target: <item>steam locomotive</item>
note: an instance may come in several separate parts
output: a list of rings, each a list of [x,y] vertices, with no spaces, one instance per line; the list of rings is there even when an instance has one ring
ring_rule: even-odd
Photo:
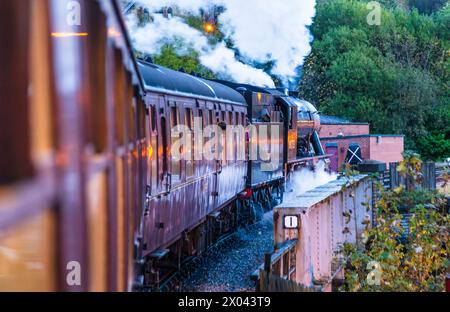
[[[262,214],[281,202],[285,183],[289,178],[290,173],[300,166],[312,166],[325,157],[316,131],[320,125],[317,110],[310,104],[297,98],[286,92],[224,81],[206,80],[149,63],[138,62],[146,88],[146,102],[152,125],[151,145],[153,150],[162,151],[149,160],[151,181],[147,186],[147,200],[144,214],[141,256],[145,259],[146,266],[143,272],[146,285],[159,285],[169,263],[175,264],[182,259],[201,254],[220,237],[238,227],[239,223],[256,221]],[[267,146],[275,146],[271,161],[273,166],[269,171],[261,169],[267,161],[259,156],[250,159],[248,151],[245,159],[181,160],[171,155],[173,140],[179,138],[170,134],[172,129],[182,123],[193,131],[193,118],[200,118],[203,125],[253,126],[256,133],[266,125],[269,132],[264,143]],[[226,140],[227,148],[231,145],[234,155],[242,139],[235,136]],[[260,147],[260,138],[253,141],[247,133],[247,150]]]
[[[0,290],[126,291],[138,286],[158,288],[170,274],[180,268],[186,259],[199,255],[221,237],[244,223],[253,222],[282,200],[285,185],[297,167],[312,166],[326,159],[316,132],[320,125],[318,113],[312,105],[299,99],[293,93],[224,81],[207,80],[135,59],[118,4],[115,0],[79,0],[82,25],[67,24],[67,8],[74,3],[67,0],[51,0],[39,1],[17,0],[1,2],[0,37],[9,40],[9,48],[1,48],[0,99],[7,101],[0,106],[0,141],[4,148],[0,156]],[[272,132],[263,143],[261,138],[253,140],[250,133],[224,140],[227,150],[235,151],[244,141],[246,157],[226,159],[180,159],[175,156],[173,128],[182,124],[193,134],[196,119],[204,125],[237,126],[258,130],[268,125]],[[251,147],[263,145],[274,146],[270,170],[260,170],[269,163],[264,158],[249,158]]]

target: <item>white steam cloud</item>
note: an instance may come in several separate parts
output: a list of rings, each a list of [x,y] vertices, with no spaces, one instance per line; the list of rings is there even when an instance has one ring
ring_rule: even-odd
[[[223,25],[226,36],[232,39],[236,46],[243,55],[259,62],[275,61],[275,66],[272,71],[273,74],[289,79],[296,76],[296,68],[304,63],[304,59],[310,52],[312,38],[307,26],[312,24],[312,19],[315,14],[315,0],[244,0],[226,0],[227,9],[220,18]]]
[[[307,26],[311,25],[315,12],[316,0],[310,0],[186,0],[178,1],[172,0],[141,0],[137,2],[150,10],[150,12],[155,12],[166,6],[174,6],[181,10],[197,14],[202,7],[207,9],[213,5],[222,5],[226,9],[219,17],[221,28],[227,39],[231,40],[241,56],[242,60],[249,64],[254,62],[263,63],[274,61],[274,66],[271,73],[280,77],[287,83],[296,77],[296,69],[303,64],[305,58],[310,52],[312,38]],[[273,88],[274,84],[270,76],[263,71],[252,67],[237,60],[234,51],[226,47],[224,43],[220,43],[215,46],[210,45],[206,36],[201,32],[188,26],[181,18],[164,19],[160,14],[153,14],[154,22],[144,27],[137,27],[137,22],[135,18],[128,18],[128,23],[133,40],[137,49],[151,54],[158,53],[162,46],[177,39],[184,43],[177,52],[182,54],[184,49],[191,47],[199,53],[202,64],[223,77],[231,78],[238,82],[254,84]]]
[[[325,170],[325,166],[323,162],[319,162],[314,171],[307,168],[304,168],[298,171],[294,172],[290,180],[290,182],[287,188],[287,192],[284,197],[284,201],[289,201],[296,197],[314,189],[318,187],[326,184],[337,179],[338,175],[334,173],[330,173]]]
[[[199,53],[200,62],[206,67],[214,72],[219,73],[222,77],[231,78],[237,81],[261,86],[274,87],[274,83],[269,75],[263,71],[240,62],[235,59],[234,51],[230,50],[222,42],[215,46],[210,45],[207,38],[199,31],[185,24],[181,18],[175,17],[168,20],[159,14],[153,14],[154,22],[144,27],[137,27],[137,17],[128,18],[128,22],[134,43],[136,49],[152,54],[158,53],[164,44],[175,43],[177,47],[177,52],[181,54],[185,53],[191,48],[195,50]]]

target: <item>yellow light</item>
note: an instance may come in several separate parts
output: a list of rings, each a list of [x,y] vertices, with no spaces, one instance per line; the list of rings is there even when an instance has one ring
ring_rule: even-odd
[[[111,37],[120,37],[121,35],[121,33],[114,28],[112,27],[108,29],[108,35]]]
[[[204,26],[204,28],[205,32],[209,33],[213,33],[215,30],[215,26],[213,24],[209,23],[205,23]]]
[[[259,103],[261,103],[262,99],[262,94],[261,93],[257,93],[258,104]]]
[[[88,33],[82,32],[55,32],[50,34],[52,35],[50,36],[57,38],[78,37],[87,37],[88,35]]]
[[[152,146],[149,146],[148,149],[148,158],[151,159],[153,155],[153,150]]]

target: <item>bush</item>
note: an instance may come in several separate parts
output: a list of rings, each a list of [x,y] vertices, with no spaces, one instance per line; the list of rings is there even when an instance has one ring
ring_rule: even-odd
[[[446,211],[446,198],[433,191],[418,190],[406,191],[402,186],[394,190],[381,192],[376,208],[376,226],[370,229],[366,227],[363,237],[363,245],[357,246],[345,244],[343,248],[344,259],[347,259],[345,271],[345,283],[341,290],[346,291],[443,291],[445,284],[445,276],[450,264],[448,245],[449,240],[450,218]],[[407,179],[418,180],[420,168],[414,155],[405,160],[400,169]]]

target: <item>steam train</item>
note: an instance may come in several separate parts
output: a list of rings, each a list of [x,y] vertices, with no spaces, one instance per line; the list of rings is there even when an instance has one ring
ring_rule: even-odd
[[[291,173],[300,167],[311,166],[325,159],[316,130],[320,125],[318,113],[312,105],[283,90],[269,89],[223,81],[213,81],[170,70],[157,65],[136,60],[122,18],[119,4],[113,0],[45,0],[41,1],[18,0],[0,2],[0,40],[10,43],[0,49],[0,128],[0,269],[0,291],[127,291],[143,286],[158,288],[165,278],[191,257],[201,254],[219,238],[244,223],[252,222],[282,200],[283,191]],[[228,150],[235,151],[244,142],[246,147],[245,158],[185,160],[174,157],[172,128],[183,124],[193,133],[195,118],[205,125],[235,126],[279,129],[263,143],[277,147],[278,154],[271,170],[260,170],[267,160],[247,157],[251,148],[262,144],[261,140],[252,140],[249,134],[224,140]],[[68,23],[68,15],[81,13],[81,23]]]

